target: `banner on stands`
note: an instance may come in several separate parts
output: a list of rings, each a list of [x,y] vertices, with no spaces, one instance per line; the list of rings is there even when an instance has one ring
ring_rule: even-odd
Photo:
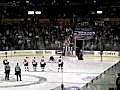
[[[63,54],[63,51],[61,50],[57,50],[56,49],[55,54]]]
[[[42,50],[36,50],[35,53],[38,54],[43,54],[45,52]]]
[[[17,50],[13,51],[14,53],[14,55],[20,55],[23,54],[21,55],[26,54],[34,54],[34,50]]]
[[[63,51],[61,50],[16,50],[12,51],[0,51],[0,56],[8,56],[21,55],[21,56],[24,55],[40,55],[38,54],[43,55],[41,54],[46,55],[44,54],[48,55],[52,55],[63,54]],[[114,51],[103,51],[103,56],[120,56],[120,52]],[[83,54],[86,55],[100,56],[100,51],[83,51]],[[75,55],[75,51],[73,51],[73,55]]]
[[[106,56],[119,56],[119,52],[113,51],[103,51],[103,54],[101,55]],[[100,56],[100,51],[94,51],[94,55],[99,56]]]
[[[93,37],[96,33],[97,29],[95,28],[75,28],[74,35],[76,39],[92,39]]]
[[[92,55],[94,55],[94,51],[83,51],[83,54]]]

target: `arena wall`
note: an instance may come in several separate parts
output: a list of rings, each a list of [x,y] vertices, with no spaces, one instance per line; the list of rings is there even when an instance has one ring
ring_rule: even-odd
[[[14,50],[12,51],[0,51],[0,57],[5,57],[6,56],[10,57],[21,56],[51,56],[51,55],[55,56],[62,55],[62,52],[59,51],[59,52],[56,50]]]
[[[62,54],[62,50],[13,50],[11,51],[0,51],[0,57],[3,57],[8,56],[9,58],[9,56],[13,57],[18,56],[52,56],[50,55],[55,56],[63,55]],[[119,57],[120,56],[120,52],[116,51],[103,51],[102,57],[103,56],[110,56]],[[100,51],[83,51],[83,55],[86,56],[100,56]],[[73,56],[77,56],[75,54],[75,51],[73,51]]]

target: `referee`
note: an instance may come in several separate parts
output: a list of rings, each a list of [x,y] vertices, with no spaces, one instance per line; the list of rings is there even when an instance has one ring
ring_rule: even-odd
[[[19,63],[17,63],[17,65],[15,67],[15,74],[17,77],[17,82],[18,80],[18,76],[20,79],[20,81],[22,81],[21,78],[21,69],[19,65]]]

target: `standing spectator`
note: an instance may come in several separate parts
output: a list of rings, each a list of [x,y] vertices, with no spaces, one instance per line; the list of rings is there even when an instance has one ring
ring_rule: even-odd
[[[9,62],[5,65],[5,80],[9,80],[10,69]]]
[[[118,73],[118,78],[117,76],[116,82],[117,90],[120,90],[120,73]]]
[[[18,75],[20,79],[20,81],[22,81],[21,78],[21,69],[19,65],[19,63],[17,63],[17,65],[15,67],[15,74],[17,77],[17,82],[18,80]]]

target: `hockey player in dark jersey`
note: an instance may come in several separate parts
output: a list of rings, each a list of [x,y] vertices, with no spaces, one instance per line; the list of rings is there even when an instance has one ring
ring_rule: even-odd
[[[9,61],[6,65],[5,63],[5,80],[9,80],[10,70]]]
[[[62,73],[63,71],[63,63],[64,65],[62,57],[60,56],[57,61],[58,61],[58,73],[61,68]]]
[[[28,63],[27,58],[28,58],[27,56],[26,59],[25,58],[23,63],[25,68],[25,71],[29,71]]]
[[[46,64],[46,63],[43,57],[42,58],[40,63],[41,71],[44,71]]]
[[[50,55],[49,62],[53,62],[54,61],[55,63],[55,59],[52,55],[51,57]]]
[[[78,60],[83,60],[83,52],[81,50],[79,54]]]
[[[32,62],[33,67],[33,71],[38,71],[36,70],[37,66],[37,62],[35,60],[35,56]]]
[[[17,64],[15,67],[15,74],[17,78],[17,82],[18,80],[18,75],[20,79],[20,81],[22,81],[21,78],[21,69],[18,63]]]

